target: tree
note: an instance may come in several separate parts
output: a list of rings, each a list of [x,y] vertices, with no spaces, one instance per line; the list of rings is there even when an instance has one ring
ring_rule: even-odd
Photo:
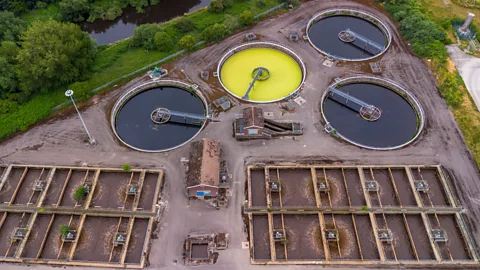
[[[184,33],[189,32],[195,29],[195,26],[191,19],[184,17],[186,18],[183,18],[179,19],[175,25],[175,26],[180,32]]]
[[[210,4],[208,8],[209,11],[215,13],[219,13],[223,12],[224,9],[223,0],[211,0]]]
[[[0,42],[3,41],[10,41],[17,42],[21,32],[25,30],[26,24],[24,21],[18,18],[11,12],[6,11],[2,11],[1,13],[0,11]]]
[[[16,64],[17,61],[16,58],[18,54],[20,49],[14,42],[8,41],[4,41],[1,43],[0,50],[0,56],[5,58],[10,64]]]
[[[85,20],[84,16],[88,16],[89,10],[90,10],[90,6],[88,0],[62,0],[59,4],[59,9],[62,15],[65,20],[70,21],[79,22]]]
[[[190,35],[186,35],[182,37],[179,42],[179,46],[183,49],[188,50],[192,50],[196,43],[197,43],[196,38]]]
[[[154,40],[155,44],[160,51],[168,51],[172,49],[174,45],[174,43],[172,39],[168,33],[162,31],[155,34]]]
[[[79,201],[81,201],[85,199],[87,195],[87,189],[82,185],[80,185],[75,191],[75,193],[73,195],[73,199],[78,202]]]
[[[6,98],[8,94],[16,91],[17,89],[17,77],[16,77],[14,65],[10,63],[9,62],[6,58],[0,56],[0,97],[2,98]],[[2,105],[6,106],[5,104]]]
[[[222,39],[227,35],[229,34],[229,31],[226,25],[222,24],[214,24],[214,25],[207,28],[202,32],[202,37],[207,41],[221,40]]]
[[[244,10],[239,16],[239,20],[241,24],[245,25],[249,25],[253,23],[254,19],[252,12],[248,10]]]
[[[21,49],[18,56],[17,74],[19,78],[21,90],[28,94],[37,91],[44,91],[64,85],[80,79],[85,79],[94,60],[96,52],[96,45],[94,40],[86,33],[82,31],[79,26],[71,23],[61,23],[50,19],[49,21],[41,22],[34,24],[28,28],[22,37]]]
[[[151,50],[155,49],[155,45],[154,40],[156,33],[157,33],[161,30],[159,26],[155,24],[144,24],[136,28],[134,34],[131,39],[130,44],[133,47],[142,47],[146,49]]]

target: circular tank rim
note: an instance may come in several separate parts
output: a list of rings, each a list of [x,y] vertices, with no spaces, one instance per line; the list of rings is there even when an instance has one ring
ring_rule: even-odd
[[[218,79],[224,90],[228,92],[231,95],[240,100],[243,100],[242,97],[236,95],[229,90],[224,84],[221,77],[221,69],[223,65],[230,57],[239,52],[252,48],[271,48],[287,54],[289,56],[298,64],[301,70],[302,74],[302,79],[298,87],[292,92],[288,95],[282,98],[274,100],[264,101],[259,101],[245,100],[245,102],[262,104],[278,102],[279,101],[284,100],[298,92],[302,88],[306,78],[306,68],[304,63],[300,57],[292,50],[282,45],[272,42],[262,41],[260,42],[250,42],[243,44],[237,46],[229,50],[221,59],[217,67],[217,75]]]
[[[169,148],[158,150],[151,150],[138,148],[129,144],[122,139],[118,134],[115,126],[116,118],[118,112],[121,108],[129,99],[138,94],[142,92],[146,91],[155,87],[168,86],[173,86],[184,89],[186,91],[192,92],[200,98],[203,103],[205,110],[208,114],[209,109],[208,104],[205,98],[201,92],[192,85],[180,81],[174,80],[159,80],[157,81],[152,81],[139,85],[128,91],[119,98],[116,102],[112,109],[111,114],[110,121],[111,127],[117,139],[121,141],[125,145],[130,148],[142,152],[153,153],[157,153],[170,151],[183,146],[191,141],[202,131],[205,126],[207,121],[204,121],[203,125],[199,128],[198,132],[194,134],[191,138],[184,142],[178,145]],[[192,91],[187,90],[191,89]]]
[[[324,51],[316,46],[311,40],[309,34],[309,30],[313,23],[322,19],[326,18],[331,16],[324,16],[328,13],[336,12],[333,16],[339,15],[356,17],[361,19],[368,20],[367,18],[373,19],[379,23],[370,22],[376,25],[387,37],[387,44],[384,50],[382,50],[379,54],[364,58],[352,59],[339,56],[335,55],[333,57],[338,60],[355,62],[366,61],[371,60],[380,56],[384,54],[389,48],[391,44],[392,40],[392,34],[390,30],[384,22],[381,19],[374,15],[368,12],[356,9],[350,8],[331,8],[320,12],[313,16],[309,21],[306,27],[306,35],[307,39],[311,45],[313,47],[319,52],[328,57],[329,53]],[[343,15],[342,12],[349,12]],[[361,15],[366,17],[359,16]]]
[[[377,147],[365,145],[352,140],[344,136],[337,131],[335,135],[348,142],[359,147],[374,150],[393,150],[405,147],[417,139],[423,130],[425,123],[425,115],[422,107],[417,99],[405,87],[390,79],[380,77],[363,75],[353,76],[341,79],[336,79],[336,81],[327,87],[337,88],[335,87],[356,83],[371,83],[385,87],[395,92],[405,98],[415,111],[420,122],[415,135],[410,140],[400,145],[389,147]],[[326,127],[330,124],[324,113],[323,103],[329,91],[325,91],[320,100],[320,110]]]

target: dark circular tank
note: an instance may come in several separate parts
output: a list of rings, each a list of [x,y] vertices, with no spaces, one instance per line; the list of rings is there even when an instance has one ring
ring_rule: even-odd
[[[204,124],[193,124],[189,121],[182,122],[182,117],[176,116],[175,121],[170,120],[162,124],[156,124],[152,119],[152,112],[159,108],[164,108],[173,111],[205,116],[205,106],[201,98],[195,94],[182,88],[175,86],[159,86],[138,93],[125,101],[118,110],[115,117],[115,129],[117,134],[122,141],[132,147],[138,150],[149,151],[162,151],[171,149],[179,146],[192,139],[200,130]]]
[[[334,15],[317,20],[313,20],[307,29],[310,42],[318,49],[324,53],[340,59],[351,60],[359,60],[368,59],[379,55],[385,51],[389,44],[389,37],[376,25],[366,19],[347,15]],[[379,45],[384,48],[383,50],[375,49],[373,51],[364,49],[366,42],[344,42],[339,37],[339,33],[348,29],[362,37]],[[369,44],[368,48],[373,48]]]
[[[396,92],[386,87],[375,84],[367,83],[351,83],[335,88],[354,97],[368,104],[378,107],[381,111],[381,117],[375,121],[368,121],[362,118],[359,113],[340,103],[326,96],[323,102],[323,113],[326,120],[340,135],[355,143],[368,148],[390,148],[402,145],[410,141],[416,136],[419,131],[419,124],[417,112],[405,98]]]

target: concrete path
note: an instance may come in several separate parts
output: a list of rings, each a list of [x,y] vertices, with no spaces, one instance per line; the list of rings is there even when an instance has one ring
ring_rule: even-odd
[[[469,91],[478,109],[480,109],[480,58],[475,57],[467,54],[463,51],[456,45],[448,45],[447,48],[451,58],[455,64],[465,83],[468,91]]]

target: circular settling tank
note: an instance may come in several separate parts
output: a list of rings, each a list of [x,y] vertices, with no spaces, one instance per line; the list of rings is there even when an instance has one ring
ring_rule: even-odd
[[[220,82],[225,89],[231,94],[240,99],[252,102],[260,103],[273,102],[281,100],[299,90],[305,79],[305,68],[303,63],[299,57],[292,51],[280,45],[266,42],[255,42],[238,46],[229,51],[221,60],[218,67],[218,71]]]
[[[381,78],[371,77],[352,77],[335,83],[327,90],[322,99],[321,108],[323,117],[327,124],[327,128],[333,135],[338,136],[358,146],[371,149],[382,150],[389,150],[403,147],[416,139],[423,127],[423,112],[417,100],[403,88],[393,82]],[[379,109],[381,114],[377,119],[370,121],[361,115],[360,106],[373,106]]]
[[[160,81],[141,85],[131,90],[119,99],[115,105],[113,110],[111,119],[114,132],[121,141],[128,146],[136,150],[147,152],[160,152],[170,150],[185,144],[198,134],[203,127],[206,121],[206,108],[204,98],[195,90],[188,85],[177,81]]]
[[[310,43],[320,52],[333,58],[350,61],[361,61],[371,59],[380,55],[387,50],[391,42],[391,34],[386,25],[373,15],[362,11],[347,9],[331,9],[322,12],[313,17],[308,24],[307,29],[307,33]]]

